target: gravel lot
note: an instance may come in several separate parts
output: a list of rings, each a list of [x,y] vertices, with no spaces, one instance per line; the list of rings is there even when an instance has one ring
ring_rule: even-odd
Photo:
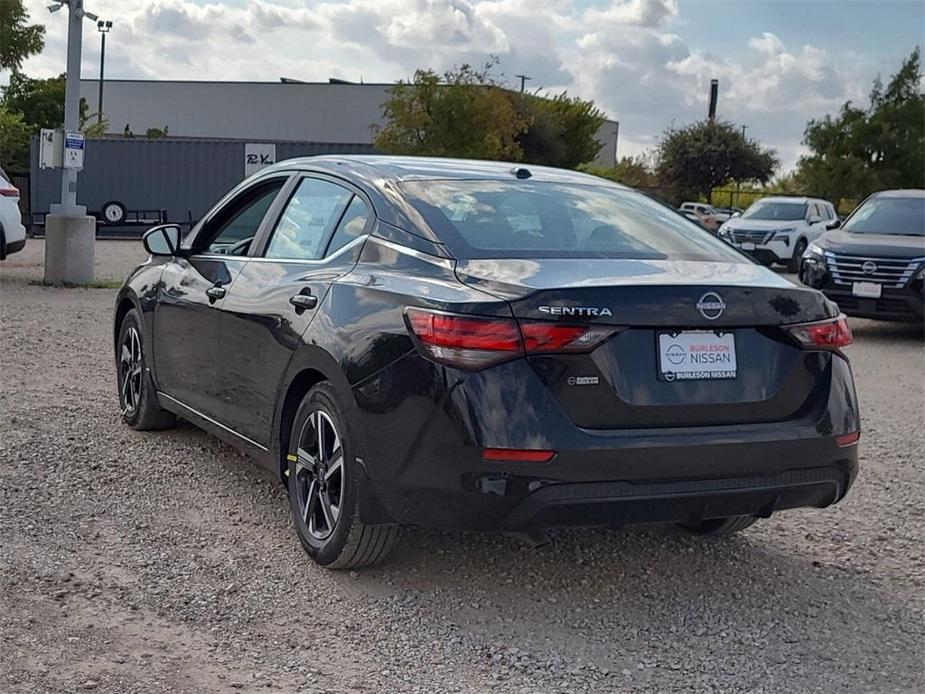
[[[137,433],[119,423],[110,344],[113,289],[65,289],[40,286],[42,243],[32,240],[0,268],[0,692],[208,692],[276,690],[290,692],[599,692],[622,691],[864,692],[923,691],[925,548],[925,352],[921,328],[853,321],[856,342],[851,351],[864,417],[861,478],[846,501],[832,509],[791,511],[757,525],[735,538],[719,541],[693,540],[670,528],[558,533],[551,544],[536,551],[507,537],[408,530],[386,565],[357,573],[332,573],[312,566],[295,539],[283,489],[250,459],[187,424],[163,433]],[[97,277],[121,279],[143,253],[138,243],[100,242]]]

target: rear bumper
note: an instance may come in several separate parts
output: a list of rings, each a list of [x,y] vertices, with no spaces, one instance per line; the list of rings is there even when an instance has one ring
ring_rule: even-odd
[[[861,429],[848,362],[833,358],[832,386],[819,406],[793,420],[771,423],[614,430],[595,430],[576,427],[542,390],[532,390],[526,365],[515,362],[498,367],[498,382],[476,373],[458,380],[452,371],[435,378],[426,371],[438,368],[412,356],[395,364],[402,377],[385,372],[354,391],[366,440],[361,456],[365,470],[361,487],[361,518],[368,523],[393,523],[479,530],[524,530],[538,528],[686,521],[742,515],[766,516],[776,511],[803,506],[824,507],[843,499],[857,474],[857,446],[838,447],[835,437]],[[482,447],[533,448],[556,450],[555,458],[546,463],[483,461]],[[422,382],[457,383],[445,391],[421,389]],[[382,407],[382,402],[402,402],[396,409]],[[498,388],[479,389],[478,384],[494,383]]]

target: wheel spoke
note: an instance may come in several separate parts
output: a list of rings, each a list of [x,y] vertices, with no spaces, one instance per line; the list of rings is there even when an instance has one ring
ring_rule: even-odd
[[[330,499],[326,491],[322,491],[319,495],[320,502],[322,513],[324,517],[326,525],[329,531],[333,531],[336,520],[335,510],[332,506]]]
[[[328,481],[336,474],[342,472],[343,464],[343,456],[342,452],[338,447],[332,454],[332,458],[325,474],[325,480]]]
[[[312,479],[307,490],[306,495],[303,513],[303,523],[308,524],[310,515],[315,502],[318,497],[316,485],[316,481]]]
[[[315,417],[315,425],[317,441],[317,453],[319,462],[325,460],[325,450],[324,446],[325,442],[324,429],[324,419],[320,409],[314,413]]]
[[[315,457],[302,448],[300,446],[297,450],[297,471],[307,470],[309,471],[313,470],[315,463]]]
[[[128,344],[123,343],[121,351],[121,356],[120,360],[123,364],[127,365],[131,365],[132,360],[131,356],[131,352]]]

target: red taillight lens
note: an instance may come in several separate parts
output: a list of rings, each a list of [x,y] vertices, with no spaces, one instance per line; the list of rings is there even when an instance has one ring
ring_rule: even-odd
[[[495,448],[487,448],[483,450],[482,457],[484,461],[491,462],[519,462],[542,463],[549,462],[555,455],[555,451],[535,449],[517,449]]]
[[[860,432],[854,432],[847,434],[834,437],[837,447],[845,447],[857,444],[860,438]]]
[[[435,312],[417,308],[407,308],[406,313],[408,327],[417,339],[419,347],[424,354],[435,361],[466,369],[477,369],[528,354],[590,351],[619,328],[561,325],[549,322],[518,322],[513,319],[470,316]]]
[[[9,197],[19,197],[20,193],[18,189],[14,187],[0,187],[0,196]]]
[[[805,346],[810,347],[828,349],[837,349],[849,346],[853,341],[851,331],[844,315],[840,315],[837,319],[788,327],[787,330]]]

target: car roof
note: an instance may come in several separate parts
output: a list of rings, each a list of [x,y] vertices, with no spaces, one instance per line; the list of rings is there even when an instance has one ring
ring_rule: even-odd
[[[803,196],[769,196],[758,199],[759,201],[766,202],[776,202],[799,203],[805,204],[813,202],[831,204],[829,201],[819,198]]]
[[[907,198],[918,198],[925,197],[925,190],[919,189],[897,189],[891,190],[880,191],[872,194],[871,197]]]
[[[527,170],[531,175],[525,180],[564,183],[606,185],[625,189],[626,187],[600,177],[569,170],[523,163],[447,158],[377,155],[322,155],[284,160],[271,168],[278,169],[296,169],[321,171],[359,181],[382,184],[383,178],[398,182],[421,180],[522,180],[515,174],[519,170]]]

